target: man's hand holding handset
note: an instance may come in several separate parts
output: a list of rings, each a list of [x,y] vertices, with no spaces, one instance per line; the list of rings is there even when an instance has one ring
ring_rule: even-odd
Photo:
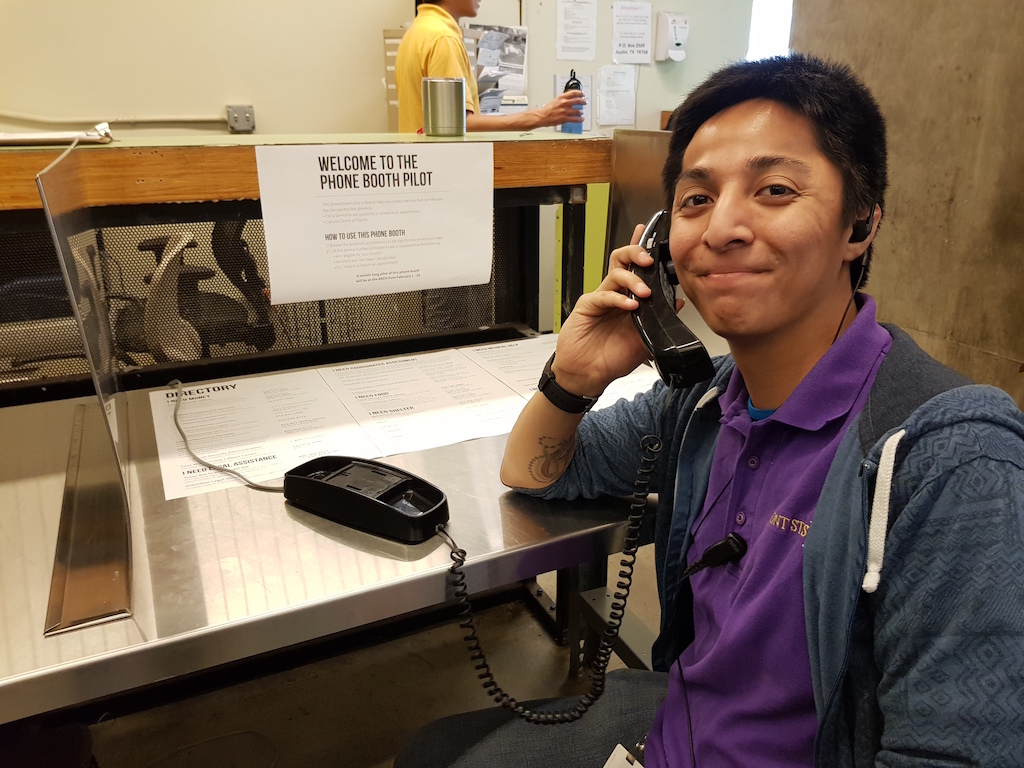
[[[549,368],[559,389],[580,399],[599,397],[611,382],[630,373],[651,357],[635,327],[630,313],[639,305],[632,295],[643,298],[650,296],[651,290],[641,278],[629,269],[630,264],[651,265],[653,258],[638,244],[645,226],[637,225],[629,244],[610,253],[608,273],[595,291],[582,295],[560,330],[555,354]],[[541,488],[551,484],[564,472],[573,454],[576,430],[585,409],[567,411],[557,406],[539,390],[524,409],[510,434],[501,471],[502,482],[512,487]]]

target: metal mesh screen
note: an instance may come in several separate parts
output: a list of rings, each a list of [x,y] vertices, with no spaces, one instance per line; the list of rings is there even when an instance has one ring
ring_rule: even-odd
[[[76,235],[73,243],[90,258],[107,301],[109,320],[122,370],[168,361],[222,357],[350,342],[362,342],[472,329],[504,323],[526,322],[524,258],[534,258],[535,244],[524,244],[519,208],[497,208],[494,212],[494,257],[490,282],[485,285],[271,306],[263,223],[260,218],[105,226]],[[0,383],[87,374],[88,370],[45,218],[29,217],[29,222],[0,223]],[[176,299],[177,315],[153,317],[153,296],[159,289]],[[166,259],[178,259],[178,272],[170,286],[161,265]],[[94,221],[102,220],[102,212],[94,213]]]
[[[89,369],[51,237],[41,213],[37,221],[6,223],[0,231],[0,383],[88,375]]]

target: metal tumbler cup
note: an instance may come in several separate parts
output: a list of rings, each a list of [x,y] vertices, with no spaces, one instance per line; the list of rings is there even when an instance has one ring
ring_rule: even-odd
[[[465,80],[461,78],[422,78],[423,128],[424,134],[430,136],[463,136],[466,132]]]

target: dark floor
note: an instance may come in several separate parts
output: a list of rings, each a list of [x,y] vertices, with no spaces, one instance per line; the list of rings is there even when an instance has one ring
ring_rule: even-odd
[[[388,767],[413,730],[441,716],[492,705],[475,676],[458,624],[452,621],[315,662],[91,726],[93,753],[100,768],[127,766],[146,768],[180,768],[198,766],[268,768],[339,766],[365,768]],[[587,689],[587,681],[568,681],[568,651],[554,642],[529,605],[519,600],[484,609],[476,616],[482,644],[498,683],[519,700],[581,693]],[[647,626],[657,626],[658,608],[652,563],[652,546],[641,548],[629,607]],[[619,558],[610,558],[610,581],[619,570]],[[553,594],[551,575],[539,580]],[[613,657],[613,668],[623,664]]]

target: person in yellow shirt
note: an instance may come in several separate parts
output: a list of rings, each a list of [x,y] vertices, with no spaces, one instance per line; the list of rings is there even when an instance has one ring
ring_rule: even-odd
[[[423,77],[464,78],[466,82],[467,131],[530,130],[536,128],[584,121],[580,108],[585,102],[582,91],[567,91],[542,107],[508,115],[481,115],[475,74],[470,64],[459,23],[460,18],[477,16],[480,0],[436,0],[429,2],[416,1],[416,19],[404,36],[397,52],[395,74],[399,108],[399,131],[415,133],[423,127],[423,116],[421,83]]]

